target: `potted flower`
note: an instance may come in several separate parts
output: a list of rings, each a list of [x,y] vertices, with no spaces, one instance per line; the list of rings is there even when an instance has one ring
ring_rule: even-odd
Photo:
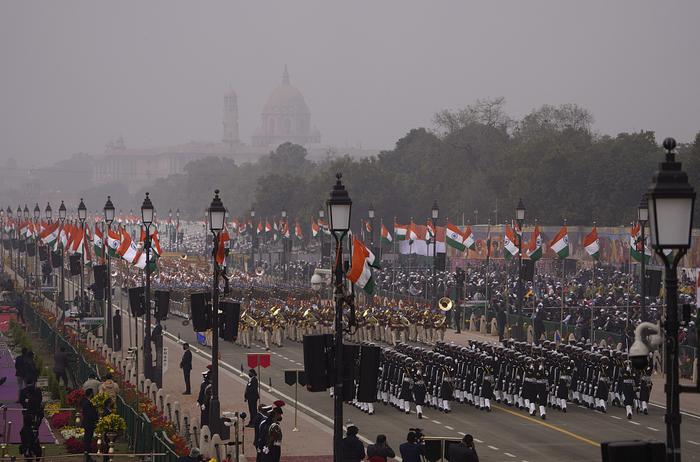
[[[126,429],[126,423],[124,419],[117,414],[109,414],[99,419],[95,429],[97,434],[105,434],[113,442],[119,434],[123,433]]]

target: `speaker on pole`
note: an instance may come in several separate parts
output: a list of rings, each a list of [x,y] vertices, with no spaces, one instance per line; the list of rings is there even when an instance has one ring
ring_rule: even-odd
[[[156,318],[162,320],[166,318],[169,312],[170,291],[162,290],[155,290]]]
[[[435,262],[434,264],[437,271],[445,271],[446,265],[446,255],[447,254],[438,252],[435,257]]]
[[[131,314],[136,317],[139,317],[145,314],[145,287],[143,286],[128,288],[129,298],[129,303]]]
[[[219,303],[220,310],[223,311],[222,315],[223,321],[223,327],[220,334],[223,339],[227,341],[233,341],[237,338],[240,318],[240,302],[232,300],[226,300]]]
[[[572,275],[576,273],[577,267],[577,260],[572,258],[567,258],[563,260],[564,264],[564,274],[567,275]]]
[[[307,380],[307,389],[312,392],[326,391],[332,382],[332,377],[334,357],[333,352],[333,334],[305,335],[303,340],[304,354],[304,370]]]
[[[661,288],[662,276],[662,271],[653,269],[646,269],[646,276],[645,295],[651,297],[658,297]]]
[[[359,363],[360,345],[343,344],[343,385],[342,389],[343,395],[343,401],[349,402],[355,399],[355,379],[359,374]]]
[[[51,253],[51,259],[52,267],[55,268],[59,268],[62,266],[63,262],[63,256],[61,252],[60,251],[56,251]]]
[[[534,261],[527,259],[529,260],[523,260],[522,263],[522,276],[524,281],[532,281],[534,277]]]
[[[39,249],[39,260],[43,262],[48,260],[48,248],[45,246],[40,246]]]
[[[376,401],[380,356],[380,348],[377,346],[372,346],[362,345],[360,349],[360,361],[357,398],[359,402],[364,402],[371,403]]]
[[[70,275],[73,276],[79,275],[81,272],[81,257],[79,254],[69,255],[69,267]]]
[[[204,332],[211,327],[210,320],[210,316],[211,306],[209,302],[211,295],[210,293],[193,293],[190,295],[191,317],[192,325],[195,332]]]
[[[36,253],[36,246],[32,243],[27,245],[26,244],[26,249],[28,257],[35,257]]]

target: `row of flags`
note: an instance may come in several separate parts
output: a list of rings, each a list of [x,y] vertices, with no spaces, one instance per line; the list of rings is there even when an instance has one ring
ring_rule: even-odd
[[[95,222],[94,233],[89,225],[83,227],[71,222],[44,222],[20,221],[5,219],[2,225],[3,239],[15,236],[26,239],[31,242],[38,240],[54,251],[60,251],[70,255],[75,254],[82,254],[88,265],[105,258],[104,249],[108,251],[111,257],[118,257],[130,264],[140,269],[144,269],[147,263],[144,245],[146,238],[146,228],[141,226],[139,240],[135,242],[124,226],[120,224],[114,229],[109,229],[106,241],[101,227]],[[157,226],[153,225],[150,228],[151,255],[150,266],[154,271],[157,267],[157,261],[162,253],[159,239]]]

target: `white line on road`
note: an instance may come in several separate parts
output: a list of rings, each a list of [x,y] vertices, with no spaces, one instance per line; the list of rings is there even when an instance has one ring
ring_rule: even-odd
[[[631,424],[639,426],[640,424],[637,422],[635,422],[631,420],[627,421]]]
[[[436,420],[432,420],[433,423],[440,425],[441,423],[441,422]]]
[[[445,425],[445,428],[452,431],[455,429],[451,426]]]
[[[504,452],[504,455],[509,456],[507,457],[515,458],[516,456],[510,453],[506,452]]]
[[[477,438],[473,438],[475,442],[480,443],[480,444],[484,442],[484,441],[481,440]]]
[[[690,413],[683,411],[681,411],[681,414],[692,418],[699,419],[700,421],[700,415],[698,415]],[[665,406],[661,405],[651,402],[649,402],[649,405],[665,410],[666,408]]]
[[[611,415],[610,417],[617,420],[622,420],[621,418],[617,416],[613,416]]]
[[[458,435],[459,434],[463,436],[467,435],[466,434],[465,432],[458,431]]]
[[[647,426],[646,428],[653,431],[658,432],[659,430],[655,428],[651,427],[649,427]]]
[[[700,443],[690,440],[687,440],[688,443],[692,443],[691,444],[700,446]]]
[[[489,448],[496,451],[500,449],[499,448],[489,445],[488,448]]]

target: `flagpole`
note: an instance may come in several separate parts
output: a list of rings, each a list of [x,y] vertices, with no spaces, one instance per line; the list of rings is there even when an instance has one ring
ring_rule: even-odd
[[[591,303],[590,312],[590,335],[589,335],[592,345],[594,342],[594,333],[593,310],[593,306]],[[596,285],[595,273],[596,267],[596,261],[595,257],[592,257],[593,261],[593,268],[592,275],[593,281],[592,281],[594,289],[594,295],[596,295],[597,290],[595,289]],[[593,229],[596,229],[596,223],[597,222],[593,221]],[[600,247],[599,250],[600,253]]]
[[[485,277],[486,284],[486,288],[485,292],[486,296],[486,303],[485,310],[490,308],[489,280],[490,272],[490,264],[491,242],[491,221],[490,216],[488,220],[487,231],[487,238],[486,243],[487,247],[486,264],[486,279]]]
[[[398,258],[399,258],[396,251],[396,248],[398,237],[395,231],[394,233],[394,238],[392,242],[393,251],[392,272],[392,300],[396,299],[395,298],[395,292],[396,288],[395,283],[397,266]],[[394,223],[397,223],[395,215],[394,219]]]
[[[380,230],[379,249],[379,253],[378,257],[381,266],[382,256],[382,244],[383,238],[382,234],[383,226],[383,218],[380,217]],[[382,286],[381,278],[378,282],[378,289],[377,294],[382,289],[381,284]]]
[[[625,333],[624,337],[625,339],[625,344],[627,344],[627,338],[629,319],[630,300],[631,294],[630,290],[631,286],[632,270],[632,248],[630,245],[630,249],[628,255],[628,267],[627,290],[627,299],[626,312]],[[641,257],[643,260],[645,251],[644,244],[642,242],[642,255]],[[630,224],[634,227],[634,221]],[[636,241],[636,235],[635,238]]]
[[[564,295],[565,273],[565,259],[560,259],[561,263],[561,301],[560,324],[560,337],[563,336],[563,329],[564,309],[565,299]],[[564,219],[564,225],[565,227],[568,220]],[[567,239],[568,237],[568,229],[567,231]],[[567,241],[567,246],[569,245]]]

